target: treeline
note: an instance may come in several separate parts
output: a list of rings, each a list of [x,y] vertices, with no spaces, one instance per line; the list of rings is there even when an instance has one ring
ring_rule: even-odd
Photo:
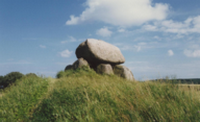
[[[25,75],[19,72],[11,72],[9,73],[4,76],[0,76],[0,89],[3,89],[14,83],[19,79],[26,76],[33,76],[37,77],[37,75],[33,73],[29,73]]]
[[[151,81],[158,82],[170,82],[175,83],[188,84],[200,84],[200,78],[195,78],[191,79],[159,79],[153,80]]]
[[[197,79],[176,79],[179,81],[184,84],[200,84],[200,79],[196,78]]]

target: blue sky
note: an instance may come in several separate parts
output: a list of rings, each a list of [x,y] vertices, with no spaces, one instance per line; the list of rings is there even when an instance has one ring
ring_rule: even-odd
[[[119,47],[126,60],[125,65],[131,69],[134,75],[137,80],[161,78],[166,76],[180,78],[200,78],[200,6],[200,1],[194,0],[187,1],[179,0],[119,0],[61,0],[57,1],[53,0],[0,0],[0,75],[5,75],[10,72],[14,71],[18,71],[24,74],[32,72],[41,75],[56,77],[55,76],[57,72],[64,69],[66,65],[71,64],[76,60],[75,51],[79,44],[89,38],[100,39]]]

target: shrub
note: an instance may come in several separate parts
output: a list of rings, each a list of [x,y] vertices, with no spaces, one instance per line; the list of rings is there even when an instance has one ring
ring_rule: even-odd
[[[19,79],[24,76],[22,73],[18,72],[12,72],[4,76],[2,84],[4,87],[4,88],[13,83],[18,79]]]
[[[5,77],[1,76],[0,77],[0,84],[2,80],[3,82],[3,78]]]
[[[31,77],[39,77],[34,73],[29,73],[24,76]]]
[[[3,88],[3,85],[2,85],[4,78],[3,76],[0,76],[0,89]]]
[[[83,66],[83,67],[75,69],[76,70],[72,70],[60,71],[57,73],[56,78],[59,78],[73,76],[79,76],[80,74],[80,76],[86,73],[87,74],[92,74],[90,75],[95,74],[97,73],[92,69],[91,69],[87,66]]]
[[[65,71],[59,71],[56,76],[56,78],[59,78],[64,77]]]

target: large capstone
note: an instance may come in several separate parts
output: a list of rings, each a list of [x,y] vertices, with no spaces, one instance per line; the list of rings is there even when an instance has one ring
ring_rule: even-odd
[[[91,39],[87,39],[87,40],[83,42],[78,46],[76,50],[76,54],[77,58],[81,58],[81,57],[88,61],[88,64],[89,62],[90,66],[95,67],[99,64],[103,63],[116,64],[120,64],[125,62],[125,59],[118,47],[117,47],[113,45],[108,43],[101,40]]]

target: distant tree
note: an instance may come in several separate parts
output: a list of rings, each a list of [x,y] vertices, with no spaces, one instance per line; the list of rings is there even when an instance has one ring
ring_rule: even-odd
[[[29,73],[24,76],[31,77],[39,77],[34,73]]]
[[[0,76],[0,85],[3,80],[5,78],[2,76]]]
[[[4,76],[2,84],[4,87],[4,88],[13,83],[18,79],[19,79],[24,76],[22,73],[18,72],[12,72]]]
[[[4,88],[3,87],[2,82],[3,84],[4,77],[2,76],[0,76],[0,89]]]

